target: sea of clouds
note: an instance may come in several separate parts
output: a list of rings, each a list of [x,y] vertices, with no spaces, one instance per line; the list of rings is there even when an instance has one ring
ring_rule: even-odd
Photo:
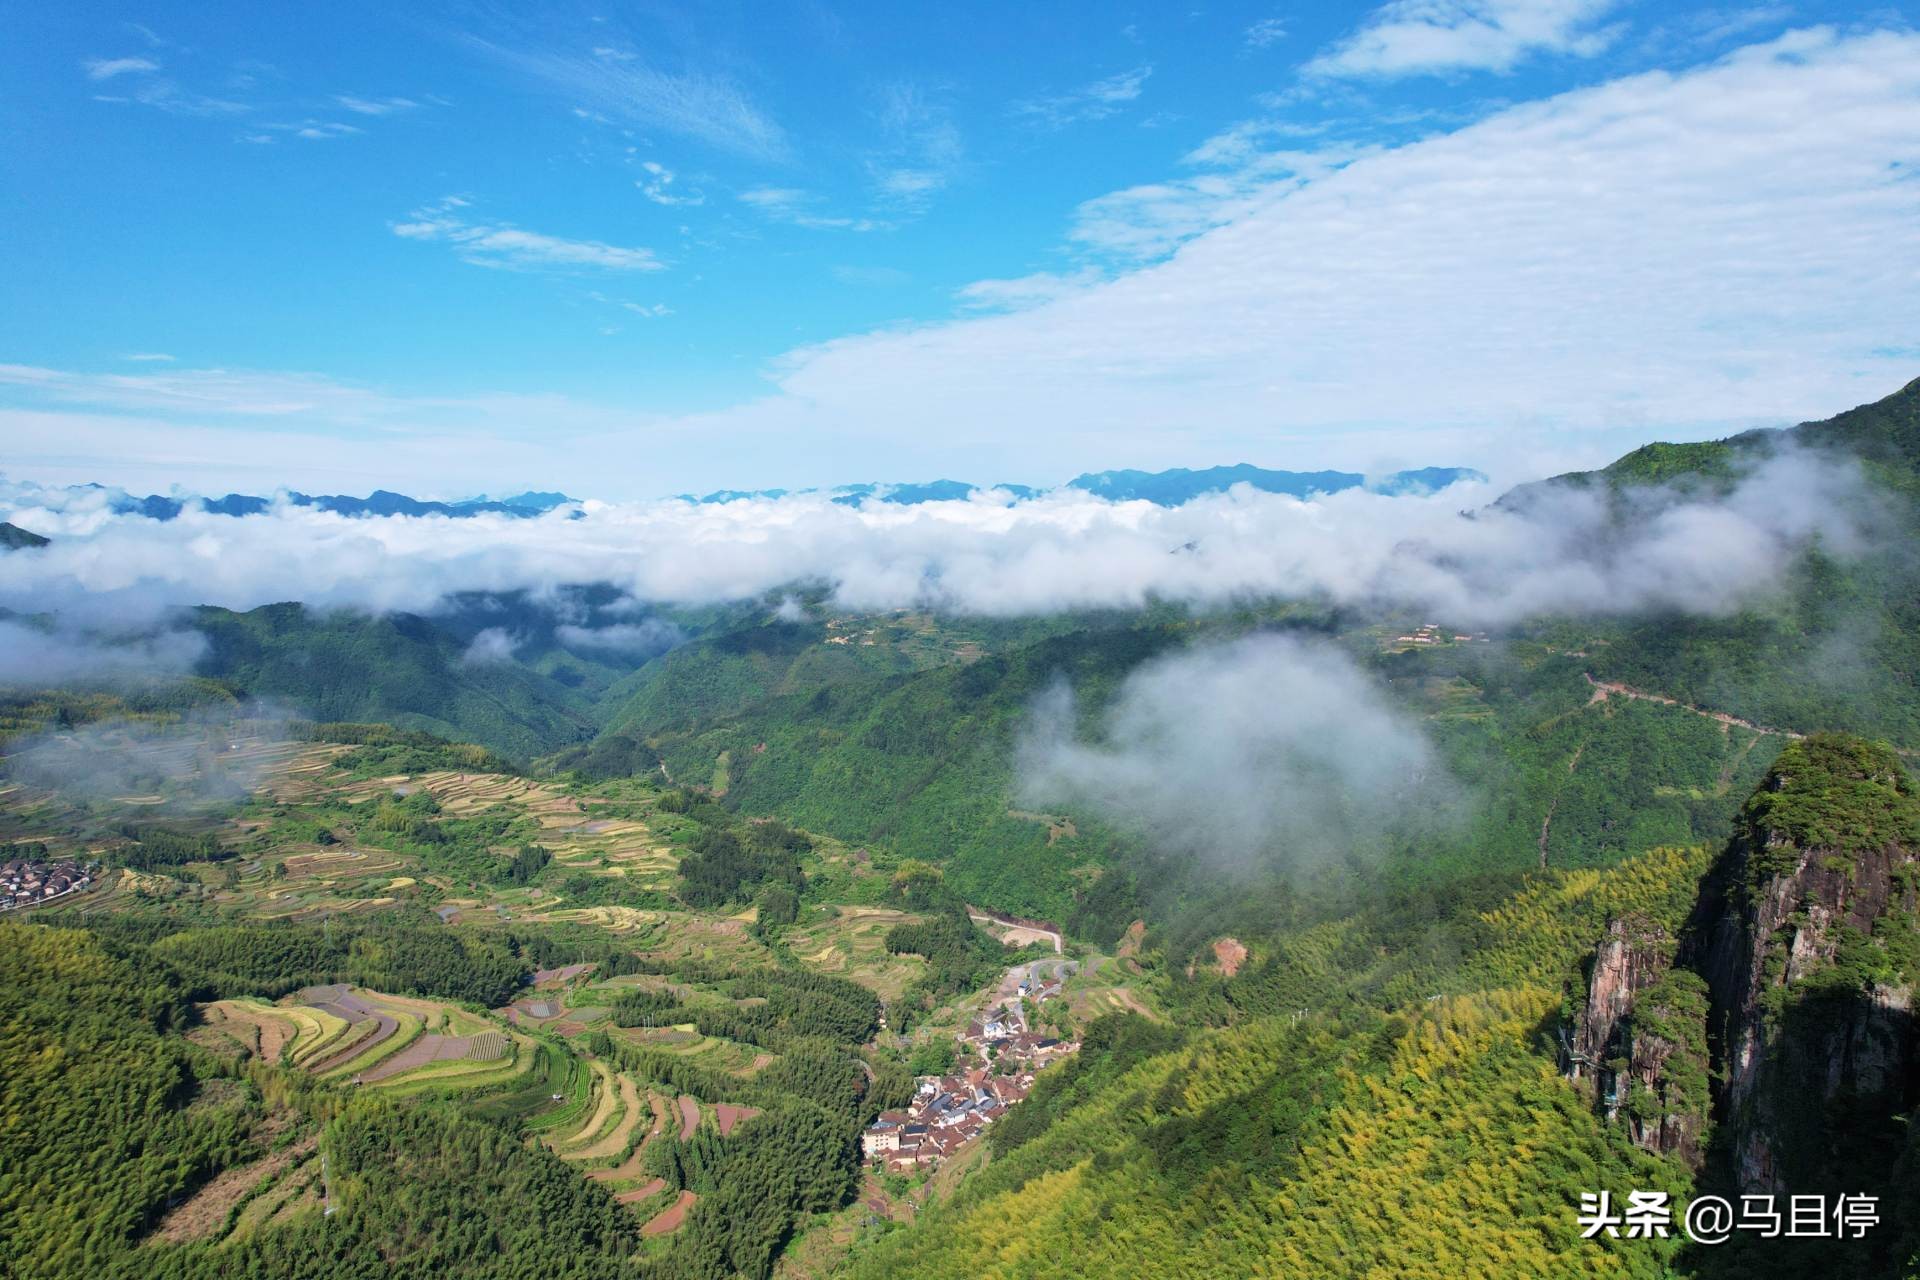
[[[86,492],[0,484],[0,517],[53,539],[50,547],[0,556],[0,609],[56,614],[77,628],[124,628],[154,623],[181,607],[207,603],[240,610],[282,600],[361,610],[430,612],[453,593],[527,591],[539,598],[568,584],[609,583],[638,602],[698,604],[757,597],[792,583],[826,583],[834,605],[854,609],[928,607],[975,615],[1020,616],[1090,608],[1135,608],[1159,599],[1206,607],[1257,597],[1315,598],[1343,604],[1412,606],[1458,625],[1495,626],[1530,615],[1667,609],[1716,615],[1777,584],[1794,550],[1817,538],[1832,554],[1849,555],[1875,538],[1875,509],[1854,463],[1787,451],[1760,463],[1726,496],[1640,495],[1633,519],[1614,521],[1601,492],[1554,488],[1525,503],[1494,505],[1492,489],[1460,485],[1429,497],[1389,497],[1358,490],[1304,500],[1239,487],[1171,508],[1059,490],[1023,502],[989,490],[963,501],[845,506],[811,494],[707,504],[678,500],[617,504],[590,501],[536,518],[352,518],[285,504],[242,519],[189,510],[170,522],[113,512]]]

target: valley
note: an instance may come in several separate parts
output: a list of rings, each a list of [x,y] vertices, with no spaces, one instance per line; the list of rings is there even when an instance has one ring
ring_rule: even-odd
[[[211,649],[193,678],[0,690],[0,844],[13,902],[0,926],[0,1074],[33,1196],[0,1197],[0,1231],[30,1229],[29,1275],[327,1275],[388,1262],[457,1274],[475,1255],[580,1276],[1367,1275],[1783,1275],[1839,1257],[1850,1275],[1891,1276],[1915,1249],[1909,1094],[1920,820],[1910,773],[1920,706],[1904,663],[1915,633],[1910,570],[1896,542],[1842,561],[1807,547],[1774,590],[1725,613],[1562,613],[1478,626],[1444,612],[1303,598],[989,617],[935,608],[851,609],[815,586],[711,606],[648,605],[666,647],[615,653],[562,633],[561,613],[610,627],[632,610],[602,587],[382,616],[281,605],[193,614]],[[1757,1188],[1873,1196],[1886,1229],[1811,1247],[1696,1250],[1681,1236],[1585,1240],[1574,1212],[1586,1190],[1658,1192],[1677,1206]],[[1909,459],[1916,388],[1854,420],[1862,457]],[[518,626],[510,658],[469,661],[480,634]],[[1623,510],[1681,499],[1624,488]]]
[[[1912,3],[1565,0],[904,5],[865,0],[327,6],[16,4],[0,45],[5,266],[0,272],[0,1280],[1920,1280],[1920,16]]]

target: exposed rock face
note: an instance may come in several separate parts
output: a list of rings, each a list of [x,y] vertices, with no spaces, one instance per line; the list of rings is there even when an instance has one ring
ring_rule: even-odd
[[[1569,1056],[1570,1073],[1576,1081],[1586,1081],[1592,1096],[1610,1119],[1623,1119],[1633,1140],[1647,1150],[1676,1157],[1697,1170],[1701,1162],[1708,1104],[1704,984],[1692,973],[1674,970],[1675,943],[1667,931],[1651,920],[1632,916],[1613,920],[1596,950],[1588,982],[1584,1009],[1575,1027]]]
[[[1635,917],[1611,920],[1607,933],[1597,947],[1588,985],[1586,1006],[1574,1039],[1574,1078],[1579,1079],[1604,1069],[1607,1060],[1617,1057],[1619,1033],[1632,1008],[1635,995],[1659,981],[1669,969],[1674,955],[1673,941],[1658,924]]]
[[[1724,1076],[1722,1106],[1737,1178],[1746,1190],[1780,1192],[1844,1165],[1863,1131],[1913,1105],[1920,1059],[1912,1007],[1920,806],[1894,752],[1841,735],[1818,735],[1787,747],[1746,809],[1736,836],[1710,880],[1698,914],[1700,954],[1693,958],[1711,988],[1713,1029]]]
[[[1637,1144],[1701,1169],[1710,1103],[1721,1126],[1731,1172],[1744,1191],[1776,1193],[1886,1184],[1906,1143],[1903,1116],[1920,1104],[1920,1038],[1913,1010],[1915,980],[1920,974],[1920,800],[1893,750],[1845,735],[1822,734],[1788,744],[1744,810],[1734,837],[1706,879],[1680,946],[1653,921],[1631,917],[1613,921],[1598,944],[1565,1053],[1569,1073],[1611,1120],[1624,1124]]]

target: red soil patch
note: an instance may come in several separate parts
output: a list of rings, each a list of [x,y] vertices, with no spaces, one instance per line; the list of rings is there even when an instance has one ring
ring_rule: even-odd
[[[653,1115],[653,1124],[647,1135],[623,1163],[614,1169],[590,1171],[586,1176],[591,1181],[618,1181],[637,1176],[641,1169],[642,1156],[648,1144],[661,1135],[669,1121],[667,1102],[661,1095],[649,1093],[648,1099]]]
[[[478,1057],[497,1057],[504,1053],[501,1036],[496,1031],[473,1036],[422,1035],[405,1048],[361,1074],[359,1078],[363,1083],[372,1083],[436,1061],[463,1060]]]
[[[680,1226],[690,1208],[697,1198],[696,1193],[682,1190],[675,1204],[643,1225],[641,1231],[643,1235],[657,1235],[672,1232]]]
[[[1223,975],[1230,978],[1236,975],[1249,954],[1246,946],[1237,939],[1230,937],[1224,937],[1212,943],[1212,951]]]
[[[619,1193],[614,1197],[619,1204],[632,1204],[647,1199],[658,1193],[665,1185],[665,1179],[656,1177],[643,1186]]]
[[[722,1137],[729,1136],[733,1128],[740,1122],[760,1114],[759,1109],[733,1104],[720,1103],[715,1106],[718,1128]]]
[[[306,1069],[310,1074],[318,1075],[350,1061],[390,1038],[397,1032],[399,1025],[396,1019],[382,1013],[373,1015],[373,1020],[377,1025],[371,1036],[361,1033],[337,1051],[327,1055],[320,1061],[307,1063]]]
[[[698,1101],[692,1097],[683,1095],[678,1100],[679,1113],[681,1117],[681,1130],[679,1136],[681,1141],[689,1140],[699,1125],[701,1117]]]

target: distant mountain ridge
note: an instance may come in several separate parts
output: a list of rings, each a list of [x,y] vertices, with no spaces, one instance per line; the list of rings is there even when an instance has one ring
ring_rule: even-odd
[[[488,513],[522,516],[538,516],[575,500],[558,492],[532,492],[497,500],[483,498],[453,502],[422,500],[391,491],[376,490],[364,498],[342,495],[310,495],[298,492],[287,492],[284,500],[292,505],[313,508],[349,516],[414,516],[437,515],[462,518]],[[259,496],[231,493],[219,498],[121,495],[112,502],[115,512],[141,515],[160,521],[174,520],[193,502],[209,513],[238,517],[265,512],[276,500]]]
[[[1115,500],[1146,500],[1162,506],[1176,506],[1209,493],[1223,492],[1237,484],[1246,484],[1257,490],[1299,497],[1336,493],[1362,487],[1390,496],[1411,496],[1432,493],[1464,481],[1484,481],[1488,478],[1476,469],[1460,467],[1430,467],[1396,472],[1370,485],[1362,474],[1328,470],[1305,472],[1266,469],[1246,463],[1195,470],[1176,468],[1158,472],[1119,470],[1082,474],[1066,486]]]
[[[1243,463],[1195,470],[1183,468],[1154,472],[1125,469],[1083,474],[1061,486],[1115,501],[1145,500],[1169,508],[1243,483],[1261,491],[1304,498],[1365,487],[1389,496],[1428,494],[1465,481],[1485,481],[1485,474],[1466,467],[1428,467],[1397,472],[1371,484],[1363,474],[1339,471],[1298,472],[1266,469]],[[277,497],[232,493],[217,497],[175,493],[138,495],[87,483],[69,490],[108,491],[110,510],[166,522],[195,507],[210,514],[241,517],[265,513],[278,502],[354,517],[432,516],[467,518],[487,513],[532,518],[580,501],[561,491],[531,491],[500,498],[482,496],[454,501],[420,499],[381,488],[363,497],[342,494],[316,495],[291,490]],[[1022,502],[1050,491],[1030,485],[1004,483],[989,485],[943,478],[925,482],[866,482],[820,488],[719,489],[702,495],[679,494],[680,500],[703,504],[824,494],[835,504],[853,507],[870,500],[902,505],[965,500],[976,492],[1000,492]]]
[[[1015,484],[977,485],[969,482],[941,479],[928,482],[889,483],[867,482],[822,488],[741,490],[729,489],[718,490],[702,495],[685,494],[677,495],[681,500],[705,504],[721,504],[738,500],[770,499],[826,493],[838,505],[854,506],[870,499],[903,505],[914,505],[938,501],[959,501],[978,491],[1003,491],[1020,500],[1030,499],[1044,491],[1033,487]]]
[[[1391,497],[1434,493],[1460,482],[1486,480],[1484,473],[1466,467],[1427,467],[1396,472],[1370,485],[1363,474],[1329,470],[1305,472],[1266,469],[1243,463],[1199,469],[1176,468],[1157,472],[1123,469],[1081,474],[1061,486],[1115,501],[1145,500],[1169,508],[1243,483],[1259,491],[1302,497],[1366,488]],[[717,490],[703,495],[682,494],[684,500],[710,504],[757,498],[774,499],[801,494],[830,494],[834,503],[853,506],[869,499],[905,505],[966,499],[973,492],[1000,491],[1024,501],[1048,490],[1017,484],[978,485],[947,479],[897,484],[861,483],[822,489]]]

